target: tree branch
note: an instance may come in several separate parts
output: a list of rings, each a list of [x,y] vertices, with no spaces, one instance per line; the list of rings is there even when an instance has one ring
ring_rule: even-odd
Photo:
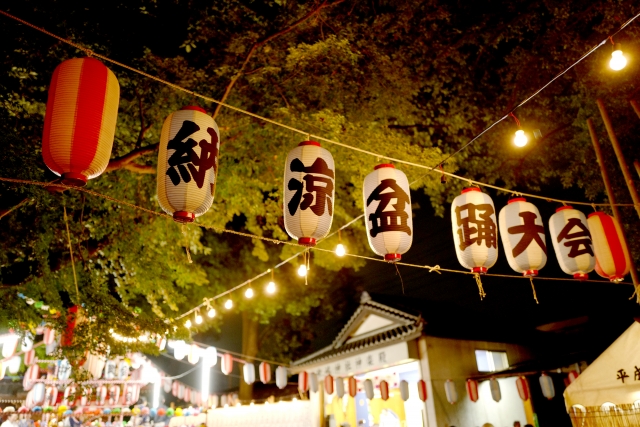
[[[140,148],[138,148],[127,154],[110,161],[104,173],[125,168],[131,171],[141,173],[155,173],[155,168],[136,164],[132,162],[141,157],[156,152],[160,144],[156,143]],[[154,172],[148,172],[150,167]]]
[[[31,200],[28,198],[26,198],[17,204],[11,207],[6,209],[0,210],[0,219],[17,209],[24,205],[25,204]]]

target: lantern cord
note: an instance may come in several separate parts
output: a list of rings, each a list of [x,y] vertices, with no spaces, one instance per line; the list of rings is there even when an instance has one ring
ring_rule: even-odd
[[[480,298],[482,301],[486,295],[486,294],[483,288],[483,286],[480,275],[477,273],[473,273],[474,275],[475,280],[478,287]]]
[[[70,232],[68,223],[68,219],[66,210],[66,206],[63,205],[63,210],[67,236],[68,240],[68,244],[70,253],[71,264],[72,268],[75,287],[76,292],[77,304],[80,304],[80,299],[78,286],[73,253],[72,245],[70,237]]]
[[[521,124],[519,120],[512,111],[511,113],[510,111],[509,116],[511,116],[513,118],[518,128],[522,127],[521,126]]]
[[[535,299],[536,304],[540,304],[539,303],[537,296],[536,291],[534,284],[533,277],[531,276],[529,276],[530,281],[533,293],[534,301]]]
[[[185,245],[186,253],[188,261],[189,264],[193,263],[190,253],[189,244],[190,244],[187,231],[186,228],[186,224],[183,223],[181,227],[182,234],[184,235],[185,239]]]
[[[396,269],[396,273],[398,276],[400,280],[402,289],[402,294],[405,295],[405,290],[403,280],[398,267],[397,263],[394,263],[395,269]]]

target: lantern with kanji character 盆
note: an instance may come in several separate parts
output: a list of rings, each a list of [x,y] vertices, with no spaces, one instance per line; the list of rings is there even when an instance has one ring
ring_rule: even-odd
[[[118,82],[113,72],[97,59],[87,57],[66,60],[57,66],[53,74],[49,90],[44,125],[42,151],[44,161],[48,168],[57,175],[61,175],[63,184],[77,186],[84,186],[87,180],[97,177],[107,168],[111,154],[116,125],[120,91]]]
[[[395,262],[400,261],[401,255],[407,252],[411,246],[413,235],[412,213],[409,184],[406,175],[390,164],[382,164],[376,166],[374,171],[365,177],[363,194],[365,213],[365,221],[368,239],[370,246],[375,253],[383,257],[387,262]]]
[[[185,223],[194,221],[196,217],[203,215],[213,203],[217,176],[220,139],[218,127],[213,118],[206,114],[205,110],[196,106],[188,106],[169,115],[163,125],[160,141],[158,160],[157,179],[158,200],[162,209],[173,217],[175,221]]]
[[[537,276],[539,270],[545,266],[547,259],[547,249],[545,237],[545,232],[541,216],[536,206],[526,201],[524,197],[510,199],[505,207],[501,209],[499,216],[499,229],[503,245],[508,262],[511,268],[527,277]]]
[[[299,244],[307,246],[315,246],[317,240],[323,238],[329,231],[332,223],[335,195],[335,168],[333,156],[316,141],[303,141],[288,154],[285,165],[284,186],[284,223],[287,233],[293,238],[297,239]]]
[[[454,199],[451,209],[451,213],[453,232],[456,254],[461,265],[475,273],[483,274],[496,263],[498,252],[498,231],[494,205],[492,199],[478,188],[472,187],[462,190],[461,194]]]
[[[587,221],[592,236],[596,261],[596,271],[599,275],[612,281],[620,281],[629,273],[631,264],[629,252],[620,227],[615,218],[602,212],[594,212],[589,215]]]
[[[588,275],[595,267],[595,258],[593,250],[593,244],[586,217],[581,211],[574,209],[570,206],[562,206],[556,210],[555,214],[550,217],[549,224],[551,239],[559,265],[564,272],[579,280],[588,280]]]

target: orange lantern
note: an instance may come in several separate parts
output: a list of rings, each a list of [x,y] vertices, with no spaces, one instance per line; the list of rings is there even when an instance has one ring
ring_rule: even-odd
[[[587,221],[592,237],[596,262],[596,272],[601,276],[607,278],[612,281],[617,281],[621,280],[629,273],[631,261],[628,249],[622,233],[622,230],[616,219],[602,212],[594,212],[589,215]]]
[[[56,67],[50,85],[46,110],[42,149],[44,162],[51,171],[61,176],[64,184],[76,186],[84,186],[87,180],[99,176],[107,167],[111,154],[116,125],[120,91],[118,82],[114,74],[101,62],[92,58],[75,58],[65,61]]]

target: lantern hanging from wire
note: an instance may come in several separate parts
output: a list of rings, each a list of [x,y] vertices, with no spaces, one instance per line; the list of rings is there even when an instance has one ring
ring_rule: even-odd
[[[271,367],[268,363],[264,362],[261,362],[259,366],[259,373],[260,381],[264,384],[266,384],[270,382],[271,378]]]
[[[370,401],[374,398],[374,387],[373,383],[371,379],[365,379],[363,385],[365,393],[365,394]]]
[[[573,383],[578,377],[579,376],[578,372],[577,372],[573,370],[571,371],[570,371],[567,378],[568,378],[569,383]]]
[[[458,394],[455,386],[455,382],[449,379],[445,381],[444,385],[446,397],[448,402],[453,405],[453,404],[457,403],[458,399]]]
[[[546,398],[550,400],[555,397],[555,389],[552,378],[544,373],[539,377],[539,382],[541,387],[542,393]]]
[[[467,394],[470,400],[475,403],[478,399],[479,398],[478,391],[478,383],[476,380],[468,379],[466,383],[466,386]]]
[[[157,188],[159,204],[164,211],[173,216],[174,221],[184,223],[192,222],[207,211],[213,203],[218,169],[218,157],[220,145],[220,136],[217,124],[202,108],[195,106],[188,106],[169,115],[165,121],[162,130],[158,155]]]
[[[284,223],[287,233],[293,238],[297,239],[299,244],[307,246],[315,246],[316,241],[326,236],[331,228],[335,198],[335,164],[330,152],[320,146],[319,142],[311,141],[302,142],[288,154],[285,165],[284,186]]]
[[[356,397],[355,396],[357,393],[357,381],[355,377],[352,376],[347,379],[348,390],[348,394],[352,397]]]
[[[389,386],[387,382],[388,381],[383,380],[379,382],[379,386],[381,397],[383,401],[387,401],[389,398]]]
[[[579,280],[587,280],[589,272],[593,271],[595,267],[595,258],[593,248],[593,243],[586,216],[582,212],[567,205],[558,208],[549,221],[549,228],[552,242],[559,265],[564,272]]]
[[[417,382],[418,394],[419,399],[423,401],[424,402],[427,400],[428,396],[427,383],[422,379]]]
[[[628,249],[620,226],[615,218],[602,212],[594,212],[589,215],[587,221],[592,236],[596,261],[596,271],[599,275],[612,281],[621,281],[629,273],[631,261]]]
[[[390,164],[380,164],[375,167],[373,172],[366,176],[364,182],[363,195],[365,211],[364,217],[367,231],[367,237],[372,250],[389,262],[396,262],[401,260],[401,255],[407,252],[411,247],[413,235],[413,229],[411,203],[409,183],[405,174]]]
[[[342,398],[344,396],[345,392],[344,383],[344,379],[341,377],[336,377],[335,380],[335,387],[336,395],[338,398]]]
[[[331,375],[327,375],[324,379],[324,388],[326,393],[329,394],[333,394],[334,390],[334,380],[332,376]]]
[[[454,199],[451,209],[451,213],[453,232],[456,254],[461,265],[474,273],[484,274],[491,267],[495,264],[498,254],[498,231],[494,205],[492,199],[478,188],[471,187],[463,190],[461,194]]]
[[[251,363],[245,363],[243,367],[243,378],[246,384],[253,384],[255,381],[255,366]]]
[[[499,230],[505,253],[510,267],[515,271],[522,274],[526,277],[533,277],[538,275],[538,271],[545,266],[547,259],[547,250],[544,227],[541,215],[536,206],[528,202],[522,197],[517,197],[509,200],[507,205],[501,209],[499,216]]]
[[[490,384],[490,389],[492,397],[495,402],[500,402],[501,398],[501,392],[500,385],[497,379],[495,378],[491,378],[489,382]]]
[[[318,392],[318,379],[317,374],[313,373],[310,373],[309,376],[309,387],[310,391],[314,392],[314,393]]]
[[[276,386],[280,389],[284,389],[287,385],[288,378],[287,377],[287,370],[286,368],[282,366],[278,366],[276,369],[275,374]]]
[[[231,354],[227,353],[221,356],[221,372],[226,375],[228,375],[232,372],[233,368],[233,357]]]
[[[527,401],[530,397],[530,390],[528,381],[526,377],[522,376],[516,379],[516,387],[518,391],[518,393],[520,397],[523,401]]]
[[[113,72],[97,59],[87,57],[66,60],[57,66],[53,74],[48,94],[43,134],[42,151],[44,162],[50,170],[61,177],[64,184],[75,186],[84,186],[88,179],[96,178],[107,168],[111,154],[116,126],[119,101],[119,84]]]
[[[401,380],[399,384],[400,393],[402,400],[406,402],[410,397],[409,388],[408,382],[405,380]]]
[[[304,393],[308,391],[309,387],[309,374],[305,371],[303,371],[298,374],[298,390],[302,393]]]

